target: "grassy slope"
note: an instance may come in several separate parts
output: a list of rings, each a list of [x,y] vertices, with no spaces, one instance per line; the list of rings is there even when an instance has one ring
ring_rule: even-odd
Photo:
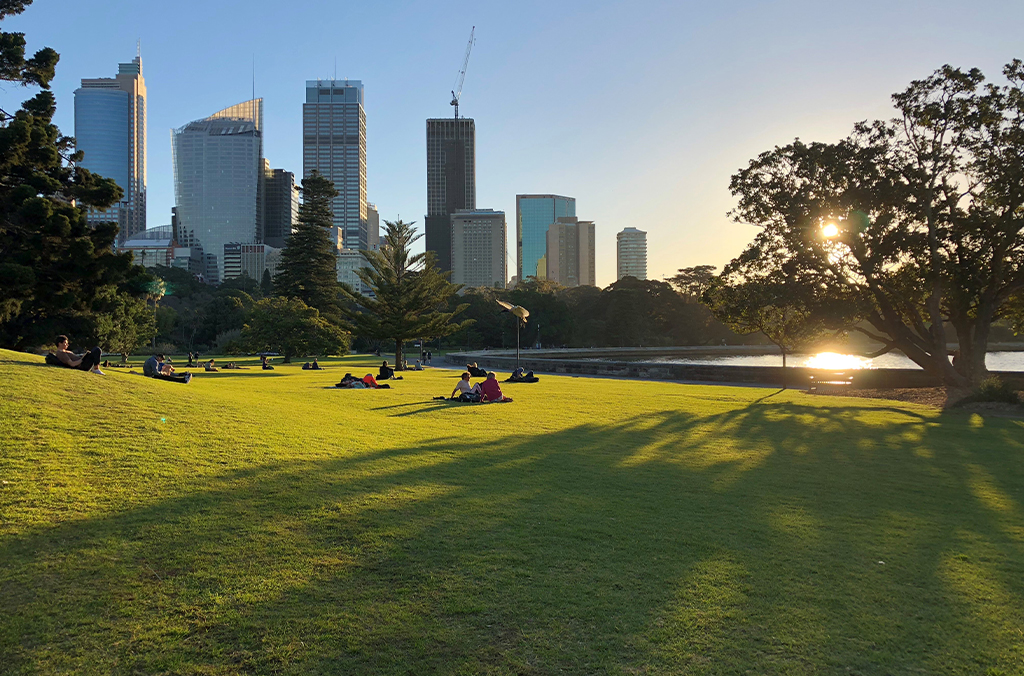
[[[198,375],[190,386],[157,382],[115,371],[104,377],[46,367],[35,357],[0,351],[0,645],[4,673],[708,673],[1020,673],[1024,660],[1024,430],[1022,421],[934,411],[877,400],[832,399],[754,389],[546,377],[537,385],[509,385],[515,404],[472,406],[430,401],[452,390],[454,371],[410,373],[389,392],[329,389],[345,369],[365,374],[373,360],[347,359],[322,373],[286,368]]]

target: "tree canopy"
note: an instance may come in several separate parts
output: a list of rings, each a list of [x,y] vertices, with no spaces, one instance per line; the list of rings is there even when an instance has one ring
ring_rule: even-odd
[[[899,115],[893,120],[858,123],[850,136],[836,143],[793,143],[764,152],[731,178],[731,190],[739,199],[734,218],[762,228],[750,246],[723,273],[721,282],[734,285],[765,271],[785,281],[788,291],[802,298],[814,298],[818,306],[842,307],[833,328],[851,327],[884,344],[884,350],[898,349],[919,365],[953,386],[974,383],[985,376],[985,354],[993,321],[1012,313],[1012,299],[1024,290],[1024,94],[1024,66],[1017,59],[1005,67],[1006,85],[986,84],[981,72],[946,66],[892,97]],[[951,364],[948,345],[955,337],[962,357]]]
[[[318,310],[307,305],[297,298],[274,297],[263,299],[255,304],[241,333],[241,341],[251,352],[273,351],[283,354],[287,363],[294,356],[344,354],[348,352],[349,338],[342,330],[320,315]]]
[[[373,339],[394,341],[396,369],[403,369],[403,347],[405,342],[417,338],[439,338],[464,328],[468,323],[453,323],[453,319],[465,309],[465,303],[449,309],[447,302],[461,287],[450,283],[446,275],[437,268],[432,253],[411,254],[410,246],[422,236],[415,233],[412,223],[385,221],[385,233],[378,251],[361,251],[369,266],[356,271],[359,277],[371,290],[371,296],[362,296],[349,289],[344,290],[350,304],[343,309],[347,326],[353,333]]]
[[[48,89],[58,57],[52,49],[43,49],[26,60],[24,35],[17,33],[0,33],[0,80],[42,88],[13,114],[0,110],[0,344],[18,349],[50,341],[55,333],[74,333],[80,336],[97,337],[97,317],[108,312],[119,313],[118,292],[141,296],[148,278],[143,268],[133,265],[131,255],[113,252],[117,224],[89,225],[86,220],[87,207],[107,208],[123,196],[116,183],[76,166],[83,154],[74,150],[74,139],[63,136],[53,122],[55,98]],[[1,0],[0,19],[22,12],[30,1]]]
[[[298,220],[282,254],[278,272],[274,279],[274,291],[279,296],[299,298],[306,304],[319,310],[321,314],[333,321],[340,320],[338,299],[339,287],[337,280],[335,245],[331,241],[327,230],[333,225],[331,206],[331,200],[339,194],[331,181],[314,171],[301,182],[302,202],[299,207]]]

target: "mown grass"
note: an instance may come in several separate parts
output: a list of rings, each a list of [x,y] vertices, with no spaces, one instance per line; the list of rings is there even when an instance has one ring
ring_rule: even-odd
[[[198,375],[189,386],[158,382],[109,369],[106,377],[45,367],[37,357],[0,351],[0,670],[4,673],[161,674],[479,674],[755,673],[760,674],[1016,674],[1024,669],[1024,429],[1020,420],[938,411],[884,401],[816,397],[799,392],[553,377],[532,385],[507,385],[512,405],[455,405],[430,399],[451,392],[457,372],[438,369],[408,374],[389,391],[336,390],[330,386],[347,370],[364,374],[376,360],[346,357],[318,373],[293,367]]]

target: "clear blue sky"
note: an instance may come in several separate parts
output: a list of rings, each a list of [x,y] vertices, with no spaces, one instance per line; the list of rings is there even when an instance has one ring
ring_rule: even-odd
[[[680,267],[708,263],[722,266],[755,234],[750,226],[731,223],[725,213],[734,205],[727,188],[730,175],[758,153],[798,136],[806,140],[833,140],[847,133],[854,121],[891,115],[889,95],[946,63],[980,68],[992,79],[1007,60],[1024,56],[1024,2],[913,2],[730,1],[718,2],[403,2],[251,1],[37,0],[23,15],[6,20],[3,29],[26,31],[30,50],[49,45],[62,54],[54,88],[61,131],[73,135],[73,92],[82,77],[112,77],[118,62],[134,58],[136,39],[141,38],[149,108],[148,220],[151,226],[169,222],[173,193],[169,130],[249,97],[254,53],[257,95],[265,98],[265,152],[272,165],[301,174],[301,109],[304,81],[334,74],[365,82],[368,135],[368,194],[386,219],[422,220],[425,209],[425,118],[451,115],[450,94],[472,25],[477,35],[462,98],[462,114],[476,119],[478,207],[506,210],[513,244],[515,193],[557,193],[577,197],[577,215],[597,222],[597,284],[604,286],[615,279],[615,233],[629,225],[648,231],[650,277],[659,279]],[[0,104],[9,109],[28,93],[9,85],[0,90]]]

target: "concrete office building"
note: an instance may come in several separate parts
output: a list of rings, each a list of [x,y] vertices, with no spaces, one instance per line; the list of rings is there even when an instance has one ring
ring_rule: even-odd
[[[647,232],[629,226],[617,234],[617,279],[620,280],[627,276],[631,276],[641,280],[647,279]]]
[[[477,287],[506,288],[507,279],[506,249],[507,231],[505,212],[486,209],[474,210],[457,210],[451,217],[451,242],[452,282],[471,288]]]
[[[226,278],[224,264],[225,244],[257,244],[263,231],[260,221],[264,171],[262,135],[263,123],[262,99],[254,99],[225,109],[205,118],[190,123],[172,132],[172,148],[176,205],[177,231],[190,233],[194,244],[203,248],[207,263],[206,278],[210,283],[219,283]]]
[[[263,225],[262,242],[274,248],[283,248],[291,234],[298,215],[299,200],[293,173],[280,169],[270,169],[269,164],[264,158]]]
[[[363,283],[356,273],[357,270],[368,266],[366,260],[360,251],[349,249],[340,249],[337,253],[336,272],[338,281],[346,284],[353,288],[356,292],[366,295],[369,293],[369,288]]]
[[[262,243],[254,244],[228,243],[224,245],[224,281],[245,275],[258,283],[262,281],[264,271],[269,271],[271,276],[276,275],[280,258],[280,249]]]
[[[568,287],[584,285],[596,286],[595,263],[595,227],[592,221],[580,221],[574,217],[559,217],[548,229],[546,241],[546,267],[547,279]]]
[[[373,251],[379,250],[380,235],[379,214],[375,204],[368,204],[367,209],[367,222],[368,244],[367,249]]]
[[[364,108],[364,88],[361,80],[306,80],[306,95],[303,107],[303,177],[309,177],[314,170],[333,182],[339,194],[332,202],[333,224],[341,233],[345,249],[365,249],[369,246],[366,159],[366,118]]]
[[[451,215],[458,210],[472,210],[476,208],[475,162],[475,121],[470,118],[442,118],[426,120],[427,168],[427,212],[425,218],[425,249],[435,253],[438,266],[443,270],[452,270],[451,251]]]
[[[114,180],[124,192],[123,200],[106,210],[90,209],[87,218],[91,223],[114,221],[119,224],[118,244],[122,244],[137,233],[146,229],[146,89],[140,54],[132,62],[118,64],[118,74],[113,78],[82,79],[80,88],[74,91],[75,138],[76,149],[83,152],[83,158],[79,165],[94,173]]]
[[[544,279],[545,273],[538,270],[538,264],[545,255],[547,243],[547,234],[549,227],[559,218],[576,216],[576,207],[575,198],[554,195],[525,194],[516,196],[517,277],[522,281],[530,277]]]

